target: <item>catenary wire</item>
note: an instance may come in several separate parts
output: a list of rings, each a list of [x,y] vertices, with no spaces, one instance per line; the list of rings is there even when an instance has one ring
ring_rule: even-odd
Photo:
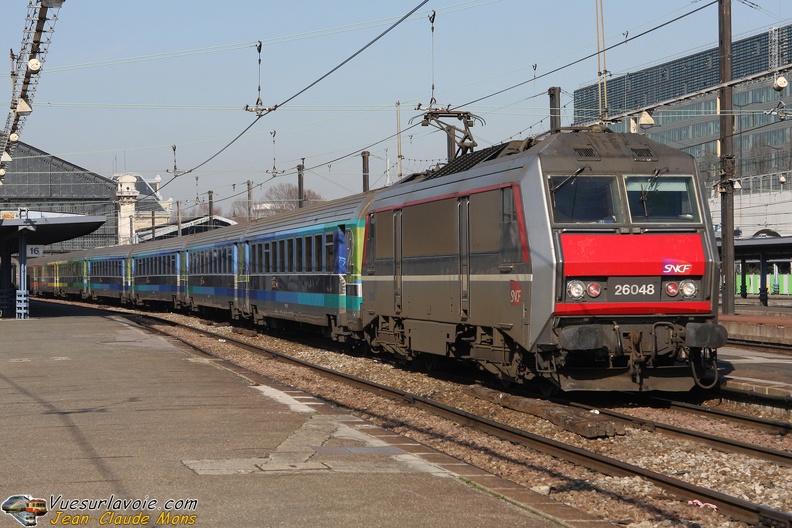
[[[190,173],[205,165],[215,158],[227,149],[255,125],[263,116],[288,103],[304,93],[348,63],[395,28],[429,1],[430,0],[424,0],[380,34],[364,46],[338,65],[322,76],[282,102],[269,109],[264,113],[257,115],[253,122],[220,150],[202,163],[178,175],[174,175],[173,178],[160,187],[163,188],[180,176]]]

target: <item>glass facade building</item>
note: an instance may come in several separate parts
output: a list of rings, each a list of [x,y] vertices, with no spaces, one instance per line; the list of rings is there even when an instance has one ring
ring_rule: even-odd
[[[792,24],[734,42],[732,48],[733,79],[741,81],[733,87],[733,110],[735,115],[734,144],[736,175],[742,186],[735,191],[736,195],[792,188],[792,178],[786,177],[779,184],[779,174],[792,170],[792,93],[789,86],[779,91],[773,88],[774,80],[792,66]],[[638,131],[654,139],[690,153],[698,160],[700,173],[710,182],[718,181],[720,172],[719,149],[720,128],[718,101],[719,68],[718,49],[714,48],[637,71],[607,79],[608,116],[636,114],[648,108],[654,120],[654,125]],[[577,89],[574,94],[574,125],[583,125],[600,122],[604,113],[600,104],[600,86],[594,84]],[[629,117],[608,124],[614,131],[626,131],[630,129]]]

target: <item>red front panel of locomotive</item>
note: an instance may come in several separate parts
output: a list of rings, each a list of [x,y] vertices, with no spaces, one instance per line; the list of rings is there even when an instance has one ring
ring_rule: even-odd
[[[712,301],[708,284],[708,263],[705,255],[703,234],[697,233],[673,234],[561,233],[560,238],[562,248],[563,289],[555,310],[557,315],[598,315],[703,314],[712,312]]]

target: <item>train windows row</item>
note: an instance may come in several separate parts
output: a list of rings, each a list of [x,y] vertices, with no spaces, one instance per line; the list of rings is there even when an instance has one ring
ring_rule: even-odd
[[[229,246],[223,247],[210,248],[189,252],[189,265],[190,273],[207,274],[230,274],[235,272],[233,264],[233,248]]]
[[[324,272],[333,273],[335,268],[335,239],[333,233],[320,233],[312,235],[293,237],[283,239],[250,244],[250,273],[255,274],[267,273],[316,272]]]
[[[84,268],[82,261],[76,261],[72,262],[61,263],[59,271],[60,276],[82,276]]]
[[[148,257],[134,258],[134,269],[133,276],[175,275],[177,273],[176,264],[176,254],[158,255]]]
[[[123,260],[112,260],[108,261],[90,261],[90,276],[97,276],[118,277],[122,275],[123,267]]]
[[[339,271],[336,261],[336,243],[346,244],[344,233],[339,229],[337,233],[329,232],[254,243],[250,244],[250,273],[256,274],[267,273],[327,273],[346,272],[342,267]],[[230,274],[235,273],[233,245],[189,251],[189,273],[206,274]],[[175,275],[179,273],[176,253],[134,258],[133,276]],[[121,259],[105,261],[91,261],[90,266],[90,274],[96,276],[124,276],[123,262]],[[61,275],[83,275],[82,262],[67,262],[61,264],[60,271]]]

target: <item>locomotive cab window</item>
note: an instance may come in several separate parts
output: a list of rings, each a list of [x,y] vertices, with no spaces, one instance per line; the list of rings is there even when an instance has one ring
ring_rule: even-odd
[[[622,210],[620,206],[619,191],[617,180],[615,176],[597,176],[573,174],[549,176],[548,180],[553,218],[556,223],[619,223],[623,222]]]
[[[625,178],[631,222],[638,223],[701,223],[701,217],[696,198],[696,194],[693,176],[689,175],[672,175],[656,175],[629,176]]]

